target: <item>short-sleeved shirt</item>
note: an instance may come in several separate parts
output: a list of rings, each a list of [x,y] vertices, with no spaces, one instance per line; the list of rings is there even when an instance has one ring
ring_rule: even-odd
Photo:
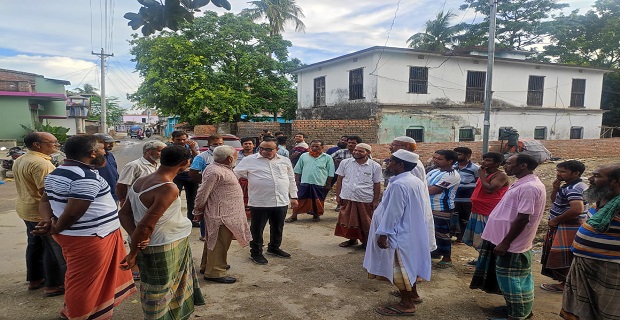
[[[239,164],[240,161],[246,157],[248,157],[244,155],[243,150],[239,150],[238,152],[236,164],[235,165]],[[249,155],[248,156],[252,155],[251,154]],[[251,153],[253,154],[255,153]]]
[[[516,253],[522,253],[530,250],[545,208],[546,198],[546,192],[545,187],[541,181],[533,173],[519,179],[510,186],[508,190],[489,216],[489,219],[482,234],[482,239],[489,241],[495,245],[501,243],[510,230],[512,224],[520,213],[530,215],[529,221],[522,231],[512,242],[507,252]]]
[[[334,146],[330,148],[326,151],[326,154],[331,155],[342,148],[338,147],[340,146]]]
[[[118,184],[122,184],[130,186],[139,178],[155,172],[157,170],[158,166],[157,162],[153,164],[143,157],[139,158],[126,164],[121,170],[119,174]]]
[[[14,176],[18,196],[16,200],[16,210],[20,218],[26,221],[33,222],[39,222],[41,219],[38,213],[38,208],[41,198],[40,189],[44,188],[44,180],[47,175],[55,169],[50,156],[31,150],[14,161],[12,169]]]
[[[335,169],[333,160],[329,155],[322,153],[316,158],[312,157],[309,153],[305,153],[300,156],[299,160],[294,168],[294,173],[301,175],[301,183],[304,183],[322,186],[325,185],[328,177],[333,177]]]
[[[65,164],[58,167],[45,178],[45,191],[49,199],[53,214],[57,218],[61,217],[70,198],[89,201],[90,205],[82,217],[71,226],[59,233],[63,235],[76,236],[98,236],[102,238],[115,231],[120,227],[117,205],[111,194],[111,189],[105,179],[99,175],[98,171],[80,162],[65,159]]]
[[[278,147],[277,154],[288,158],[290,155],[289,151],[287,150],[285,146],[281,145],[278,145]]]
[[[345,149],[341,149],[334,152],[331,156],[334,160],[341,160],[348,159],[353,157],[352,153],[346,148]]]
[[[454,202],[469,202],[472,194],[476,186],[476,182],[479,176],[478,171],[480,167],[474,163],[470,162],[463,168],[459,168],[458,162],[454,164],[454,169],[458,171],[461,180],[456,192],[455,198]]]
[[[585,201],[583,196],[583,192],[589,187],[580,179],[579,179],[569,184],[565,184],[561,186],[556,195],[555,201],[553,203],[550,208],[550,212],[549,219],[551,220],[561,215],[569,210],[571,201],[582,201],[584,204],[584,212],[577,217],[578,220],[585,219],[587,216],[587,209],[585,205]]]
[[[206,168],[206,166],[213,162],[213,151],[209,149],[199,154],[195,157],[194,158],[190,167],[190,169],[195,170],[201,172]]]
[[[433,211],[438,211],[447,212],[454,209],[454,200],[458,186],[459,188],[460,180],[460,175],[456,170],[442,171],[439,169],[433,169],[426,174],[428,186],[435,186],[441,188],[443,192],[436,194],[430,194],[431,207]]]
[[[336,171],[337,175],[342,176],[342,183],[340,193],[340,198],[352,201],[366,203],[372,203],[374,196],[374,184],[379,183],[383,180],[381,166],[376,162],[370,159],[362,164],[357,163],[353,157],[342,161]]]
[[[106,163],[104,167],[97,169],[99,173],[107,182],[111,189],[111,194],[115,201],[118,201],[118,198],[116,194],[116,186],[119,176],[116,160],[114,156],[111,152],[106,151],[105,155]]]

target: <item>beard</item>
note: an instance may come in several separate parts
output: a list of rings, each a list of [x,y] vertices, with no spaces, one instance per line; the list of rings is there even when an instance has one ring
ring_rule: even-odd
[[[104,155],[98,155],[92,160],[91,165],[92,165],[96,168],[100,168],[104,167],[106,163],[106,159]]]
[[[590,185],[590,187],[583,192],[584,199],[589,203],[597,203],[603,200],[609,200],[613,198],[613,191],[606,185],[602,186]]]
[[[347,143],[345,142],[338,142],[337,145],[340,149],[343,149],[347,147]]]
[[[388,179],[395,176],[397,175],[393,172],[389,170],[385,169],[383,172],[383,175],[384,179]]]

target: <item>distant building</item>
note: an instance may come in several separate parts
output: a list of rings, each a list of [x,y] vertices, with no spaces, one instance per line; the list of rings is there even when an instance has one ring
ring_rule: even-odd
[[[394,136],[408,135],[421,142],[473,141],[482,139],[487,60],[486,50],[478,48],[458,52],[436,53],[390,47],[373,47],[306,66],[294,71],[298,76],[298,119],[373,119],[378,122],[378,143],[389,143]],[[548,139],[582,139],[599,138],[603,112],[600,108],[603,75],[610,70],[582,66],[535,62],[526,60],[526,52],[497,50],[493,75],[493,99],[490,121],[490,140],[498,140],[501,128],[517,129],[521,138]]]
[[[34,129],[36,122],[66,127],[70,129],[69,134],[76,134],[76,121],[70,115],[70,108],[67,104],[67,98],[65,92],[65,86],[70,85],[70,81],[46,78],[41,75],[12,70],[0,69],[0,111],[2,115],[0,119],[0,139],[15,139],[20,141],[27,132],[22,126]]]

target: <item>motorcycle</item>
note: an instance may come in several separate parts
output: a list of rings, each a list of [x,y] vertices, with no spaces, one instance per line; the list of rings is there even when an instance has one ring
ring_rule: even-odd
[[[12,173],[12,167],[15,160],[21,156],[26,153],[22,148],[18,147],[13,147],[9,149],[6,155],[6,156],[7,157],[2,160],[2,167],[7,173],[10,172]],[[2,151],[6,150],[6,147],[1,147],[0,151]],[[11,174],[7,174],[11,176],[13,175]]]

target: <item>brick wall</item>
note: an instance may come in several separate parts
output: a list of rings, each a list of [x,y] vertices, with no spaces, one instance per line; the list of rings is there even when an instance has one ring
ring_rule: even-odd
[[[553,140],[542,140],[543,145],[550,151],[553,157],[557,157],[562,159],[589,158],[595,157],[615,159],[616,163],[620,161],[620,138],[612,138],[608,139]],[[419,143],[417,152],[420,156],[423,162],[430,158],[435,150],[446,149],[452,149],[458,146],[463,146],[471,148],[473,152],[472,161],[479,161],[481,156],[482,141],[475,142],[449,142]],[[373,157],[382,159],[389,156],[389,146],[386,144],[372,144],[373,150]],[[490,141],[489,146],[489,150],[495,152],[499,152],[500,143],[497,141]]]
[[[215,126],[211,125],[195,125],[193,131],[194,135],[208,135],[217,133],[217,129]]]
[[[241,138],[244,137],[257,137],[261,134],[264,129],[269,129],[272,134],[278,131],[285,131],[281,129],[280,123],[276,122],[237,122],[237,136]]]
[[[313,139],[320,139],[326,144],[332,144],[338,141],[342,135],[357,135],[361,137],[365,143],[373,143],[377,141],[378,124],[373,120],[294,120],[292,124],[292,133],[293,135],[298,132],[303,132],[307,136],[306,141],[310,141]]]

